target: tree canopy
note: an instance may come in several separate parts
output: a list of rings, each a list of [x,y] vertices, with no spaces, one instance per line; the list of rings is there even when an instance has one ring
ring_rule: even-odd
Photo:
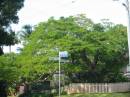
[[[13,40],[14,38],[12,38],[12,36],[13,35],[13,37],[15,37],[14,35],[16,34],[13,34],[10,33],[12,32],[10,24],[11,25],[13,23],[18,23],[18,21],[19,19],[17,14],[19,10],[23,7],[24,0],[1,0],[0,3],[0,46],[7,45],[11,43],[12,46],[14,44],[14,40]],[[1,52],[0,54],[2,54],[2,50],[0,47]],[[8,39],[9,37],[9,41]]]
[[[101,24],[96,24],[91,21],[91,19],[89,19],[81,15],[80,17],[80,15],[76,17],[72,16],[66,18],[62,17],[61,18],[57,20],[52,17],[45,22],[43,22],[37,25],[31,35],[28,39],[28,42],[23,50],[23,51],[17,60],[19,65],[21,66],[21,70],[24,72],[23,75],[24,76],[34,75],[48,73],[52,73],[58,70],[58,60],[56,61],[53,59],[58,57],[58,52],[61,51],[68,51],[69,53],[69,62],[65,63],[61,66],[65,73],[73,79],[73,75],[71,74],[75,73],[76,75],[74,76],[80,77],[76,79],[78,79],[86,81],[97,82],[108,82],[115,81],[118,79],[122,79],[122,77],[117,75],[117,78],[115,75],[120,73],[122,67],[126,65],[128,62],[128,58],[127,53],[128,49],[127,44],[127,38],[126,27],[122,25],[115,25],[111,27],[105,26]],[[86,77],[89,79],[80,79],[82,78],[86,78]]]

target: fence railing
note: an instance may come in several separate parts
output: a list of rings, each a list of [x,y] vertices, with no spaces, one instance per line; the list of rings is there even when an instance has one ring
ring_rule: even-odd
[[[73,83],[69,85],[64,87],[64,92],[65,90],[68,94],[75,93],[105,93],[120,92],[126,92],[130,91],[130,82],[125,82],[121,83],[93,83],[95,84],[91,83]]]

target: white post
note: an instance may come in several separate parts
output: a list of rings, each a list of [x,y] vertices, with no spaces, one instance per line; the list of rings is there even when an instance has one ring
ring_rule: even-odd
[[[60,79],[60,72],[61,74],[60,69],[60,63],[61,59],[60,56],[60,52],[59,54],[59,97],[60,97],[61,91],[60,82],[61,84]]]
[[[65,51],[60,52],[59,50],[59,97],[60,97],[61,93],[61,77],[60,79],[61,75],[61,58],[67,58],[68,57],[68,53],[69,52]]]
[[[128,16],[128,20],[127,33],[128,37],[127,35],[128,39],[128,46],[129,58],[129,62],[127,68],[127,73],[130,73],[130,17],[129,4],[129,0],[126,1],[126,7],[125,5],[127,12]]]
[[[128,44],[128,48],[129,58],[129,62],[127,66],[127,73],[130,73],[130,17],[129,4],[129,0],[125,0],[127,1],[124,3],[122,3],[125,8],[126,8],[127,13],[127,17],[128,21],[127,19],[128,23],[127,28],[127,32]]]

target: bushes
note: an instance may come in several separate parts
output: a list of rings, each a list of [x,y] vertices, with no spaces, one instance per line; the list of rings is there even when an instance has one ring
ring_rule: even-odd
[[[127,79],[123,74],[119,73],[109,72],[105,73],[105,74],[101,72],[81,72],[77,73],[74,73],[70,75],[69,74],[70,82],[79,83],[87,83],[85,82],[90,83],[110,83],[113,82],[111,83],[116,82],[127,82],[128,81],[128,77]]]

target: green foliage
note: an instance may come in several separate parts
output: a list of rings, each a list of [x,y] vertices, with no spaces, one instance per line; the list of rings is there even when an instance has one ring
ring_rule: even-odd
[[[33,26],[32,26],[28,24],[29,25],[24,25],[22,28],[22,30],[18,32],[17,36],[18,36],[20,41],[25,43],[23,44],[26,44],[27,40],[27,39],[31,34],[33,31]]]
[[[11,54],[7,54],[0,56],[0,80],[5,80],[9,83],[11,84],[13,82],[17,80],[18,80],[19,72],[17,68],[17,65],[15,63],[16,57],[17,55],[12,53]]]
[[[12,32],[10,25],[13,23],[18,23],[18,18],[17,13],[23,6],[23,4],[24,0],[1,0],[0,3],[0,46],[7,45],[14,45],[15,42],[13,42],[17,39],[14,39],[14,33],[15,32],[11,33]],[[1,52],[0,54],[2,54]]]
[[[1,0],[0,5],[0,11],[1,15],[0,20],[0,25],[3,26],[8,26],[12,23],[17,23],[18,21],[17,11],[21,9],[22,6],[23,8],[23,1],[25,0],[9,0],[11,1],[5,0]]]
[[[93,31],[96,32],[104,32],[105,28],[102,24],[98,23],[99,24],[94,24],[93,27]]]
[[[80,73],[82,76],[82,72],[87,74],[88,75],[95,76],[94,78],[90,80],[86,77],[84,81],[88,80],[94,82],[101,82],[112,81],[111,78],[107,80],[105,79],[108,74],[109,76],[109,73],[113,73],[113,75],[120,72],[121,68],[125,66],[128,62],[128,58],[127,53],[128,49],[127,44],[127,36],[126,29],[127,28],[122,25],[116,25],[111,27],[107,27],[107,31],[105,27],[100,24],[94,24],[91,20],[86,18],[82,15],[77,16],[79,17],[75,17],[71,16],[66,18],[62,17],[61,18],[57,20],[52,17],[46,22],[43,22],[36,26],[35,30],[34,31],[28,39],[28,42],[23,50],[23,51],[17,60],[19,65],[21,68],[23,76],[29,77],[33,76],[35,78],[39,77],[36,75],[41,74],[48,73],[52,74],[54,72],[58,70],[58,61],[50,60],[51,59],[58,57],[58,52],[61,51],[68,51],[69,53],[69,63],[65,63],[61,66],[67,75],[69,75],[72,73]],[[113,81],[116,80],[115,78]]]

